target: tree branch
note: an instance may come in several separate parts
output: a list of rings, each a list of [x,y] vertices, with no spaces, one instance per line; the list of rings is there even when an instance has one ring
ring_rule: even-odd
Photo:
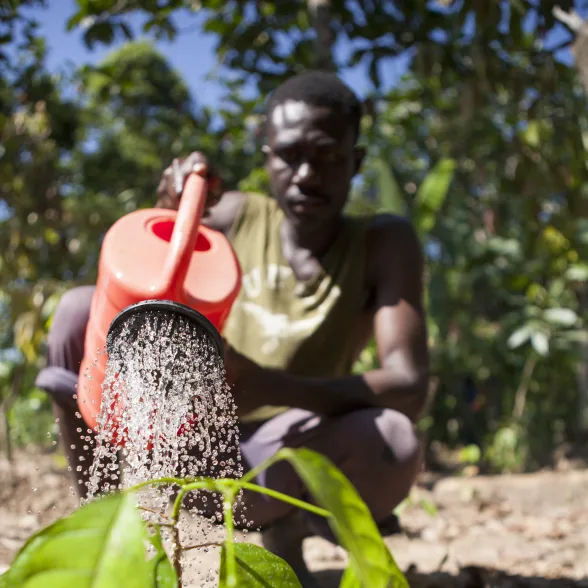
[[[558,20],[571,31],[577,34],[583,26],[585,21],[580,16],[574,9],[570,13],[566,12],[558,6],[555,6],[552,11],[554,17]]]
[[[332,57],[332,46],[334,42],[334,37],[331,25],[331,4],[330,0],[308,0],[308,5],[316,33],[316,64],[319,69],[331,70],[335,69]]]

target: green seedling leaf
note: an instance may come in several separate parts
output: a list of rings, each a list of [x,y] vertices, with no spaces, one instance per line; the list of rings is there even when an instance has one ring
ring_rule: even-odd
[[[151,586],[158,588],[177,588],[178,584],[178,577],[164,549],[161,536],[161,531],[158,525],[153,526],[154,534],[149,537],[149,541],[155,549],[155,556],[149,560],[151,577]]]
[[[226,549],[224,544],[221,550],[221,554],[219,588],[236,587],[241,588],[271,588],[275,587],[286,588],[303,588],[291,567],[279,557],[261,547],[246,543],[233,543],[236,562],[236,577],[231,577],[227,571],[226,560]]]
[[[363,588],[373,588],[408,587],[407,582],[384,542],[369,510],[354,487],[339,469],[334,466],[330,460],[313,451],[304,448],[296,450],[282,448],[270,462],[284,459],[290,462],[307,487],[317,504],[332,513],[329,523],[337,539],[349,554],[350,567]]]
[[[150,582],[150,565],[147,561],[145,548],[146,530],[137,509],[134,494],[114,494],[81,507],[71,515],[61,519],[32,536],[17,554],[10,568],[0,579],[0,588],[110,588],[117,586],[128,588],[143,588],[154,585]]]

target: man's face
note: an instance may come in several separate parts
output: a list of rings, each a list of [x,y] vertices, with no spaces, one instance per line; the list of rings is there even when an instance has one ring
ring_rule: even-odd
[[[348,118],[325,107],[318,107],[297,101],[286,101],[273,109],[268,122],[268,142],[264,150],[266,154],[266,166],[269,173],[272,191],[287,217],[297,229],[305,232],[315,230],[339,217],[345,205],[353,176],[358,171],[363,155],[363,150],[355,146],[355,131]]]

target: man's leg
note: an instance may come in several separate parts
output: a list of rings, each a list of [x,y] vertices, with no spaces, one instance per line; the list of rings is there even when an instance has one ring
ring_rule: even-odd
[[[91,301],[95,288],[91,286],[82,286],[66,292],[60,301],[54,314],[48,336],[48,349],[47,366],[37,376],[36,385],[52,397],[54,413],[58,422],[63,444],[68,460],[69,465],[75,477],[78,495],[82,498],[86,496],[89,477],[89,469],[92,463],[96,437],[79,415],[76,397],[79,371],[84,352],[85,334],[90,312]]]
[[[251,435],[241,441],[241,451],[248,467],[254,467],[283,447],[306,447],[327,456],[352,482],[367,505],[377,523],[385,521],[400,502],[407,496],[420,468],[421,460],[421,448],[412,424],[407,417],[395,411],[386,409],[363,409],[338,417],[322,417],[304,410],[291,410],[265,423]],[[254,528],[268,529],[264,532],[264,544],[291,564],[300,575],[306,574],[302,557],[301,542],[305,535],[315,533],[331,541],[335,540],[325,519],[308,513],[294,514],[295,509],[289,505],[259,494],[247,493],[243,500],[244,516]],[[312,500],[290,464],[280,462],[259,476],[257,482],[262,485],[304,500]],[[295,524],[296,519],[304,524]]]

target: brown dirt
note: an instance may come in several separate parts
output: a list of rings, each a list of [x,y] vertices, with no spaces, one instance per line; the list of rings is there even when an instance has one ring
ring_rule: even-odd
[[[508,587],[553,588],[588,585],[588,469],[568,471],[548,471],[523,475],[452,477],[432,481],[425,476],[412,495],[411,503],[400,513],[404,534],[385,538],[401,568],[406,571],[411,585],[417,588],[457,587],[462,588]],[[0,522],[0,571],[5,570],[18,548],[33,531],[70,512],[78,504],[70,489],[71,483],[61,455],[19,454],[14,465],[0,459]],[[346,562],[345,553],[320,538],[311,538],[304,543],[307,560],[325,588],[335,587]],[[257,543],[260,537],[252,533],[249,539]]]

